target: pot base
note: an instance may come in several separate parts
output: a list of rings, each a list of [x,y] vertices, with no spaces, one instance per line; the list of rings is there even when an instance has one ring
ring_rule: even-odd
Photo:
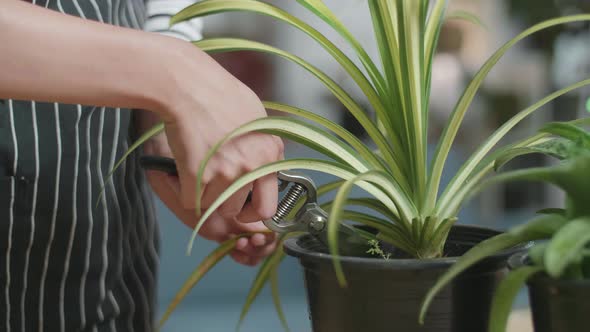
[[[286,241],[285,250],[289,255],[298,257],[303,266],[311,321],[314,332],[394,332],[469,332],[486,331],[491,300],[496,286],[507,271],[506,262],[508,257],[524,247],[507,250],[480,262],[459,276],[435,298],[428,312],[424,325],[418,325],[418,313],[426,292],[433,286],[435,282],[457,259],[456,257],[424,260],[410,259],[384,259],[361,257],[342,257],[341,261],[348,284],[347,288],[338,287],[330,255],[326,253],[322,245],[309,234]],[[482,241],[500,233],[489,229],[467,226],[454,226],[447,241],[450,247],[467,249]]]
[[[527,282],[534,327],[536,332],[587,332],[590,328],[590,319],[588,316],[590,309],[590,280],[556,280],[543,273],[534,276]],[[527,255],[524,253],[512,256],[510,259],[509,264],[511,268],[517,268],[521,266],[527,265]]]

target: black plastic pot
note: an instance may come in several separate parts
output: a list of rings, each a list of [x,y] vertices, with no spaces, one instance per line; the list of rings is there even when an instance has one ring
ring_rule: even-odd
[[[299,258],[304,270],[310,318],[314,332],[476,332],[486,332],[491,301],[496,286],[507,271],[507,259],[513,254],[525,248],[524,246],[502,252],[477,264],[457,278],[435,298],[428,312],[424,325],[419,325],[418,316],[421,303],[425,295],[440,275],[446,271],[458,258],[454,257],[427,260],[407,259],[392,259],[388,260],[364,257],[342,257],[341,260],[348,283],[348,288],[342,288],[338,285],[333,268],[331,257],[324,246],[312,236],[304,235],[285,242],[285,250],[289,255]],[[466,226],[455,226],[450,233],[445,251],[449,256],[462,254],[476,244],[499,233],[489,229]]]
[[[539,273],[531,278],[527,283],[528,287],[530,304],[531,308],[535,332],[586,332],[590,331],[590,280],[579,281],[571,280],[556,280],[543,273]],[[526,253],[520,253],[513,256],[509,259],[509,264],[510,268],[517,268],[526,264],[528,259]]]

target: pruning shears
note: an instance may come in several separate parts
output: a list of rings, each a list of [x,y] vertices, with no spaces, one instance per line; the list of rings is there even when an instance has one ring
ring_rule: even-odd
[[[328,213],[319,206],[317,199],[317,195],[316,186],[312,179],[304,174],[288,170],[290,171],[279,171],[277,175],[279,182],[279,192],[287,191],[278,204],[275,215],[271,218],[263,221],[266,227],[277,233],[305,232],[311,234],[325,245],[327,245],[327,229]],[[145,169],[161,171],[177,177],[178,173],[174,159],[164,157],[148,156],[142,156],[140,160],[141,166]],[[348,243],[366,244],[366,240],[358,235],[350,226],[343,224],[339,229],[339,233],[340,239],[347,239]],[[306,198],[304,202],[294,214],[293,209],[297,207],[302,198]],[[246,203],[252,199],[249,194]],[[292,219],[286,220],[292,215]]]

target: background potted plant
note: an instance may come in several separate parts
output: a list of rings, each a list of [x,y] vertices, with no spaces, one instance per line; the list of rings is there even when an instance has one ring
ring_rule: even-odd
[[[438,282],[429,295],[430,297],[451,278],[477,261],[520,242],[532,240],[545,240],[530,248],[527,254],[516,254],[509,260],[512,270],[500,284],[494,296],[488,332],[504,332],[513,301],[523,284],[528,283],[534,325],[536,332],[587,331],[589,320],[587,315],[590,310],[590,247],[590,134],[578,125],[562,123],[554,123],[543,128],[540,132],[556,136],[538,145],[523,149],[515,149],[512,154],[496,161],[498,168],[514,157],[531,153],[542,153],[557,157],[562,161],[557,166],[536,168],[507,172],[488,180],[484,185],[505,181],[542,181],[556,186],[563,190],[566,195],[563,209],[552,208],[540,211],[542,215],[503,234],[480,243],[464,255]],[[590,124],[590,119],[576,120],[577,124]]]
[[[266,15],[291,25],[317,41],[345,70],[363,93],[375,116],[371,118],[354,98],[318,68],[296,56],[271,46],[249,40],[226,38],[207,39],[194,42],[196,46],[210,53],[246,50],[270,53],[287,59],[302,67],[323,82],[366,131],[371,143],[367,145],[338,125],[306,110],[274,102],[265,102],[266,107],[292,116],[259,119],[239,128],[213,147],[202,164],[201,170],[224,142],[250,131],[271,133],[305,145],[323,154],[333,160],[293,159],[267,165],[240,178],[227,189],[201,218],[193,234],[193,239],[209,215],[236,190],[259,177],[284,170],[299,169],[324,172],[343,179],[319,188],[318,195],[337,189],[336,198],[325,206],[330,212],[328,227],[329,248],[320,247],[313,237],[305,235],[286,241],[285,246],[290,254],[298,257],[306,269],[308,294],[310,300],[312,324],[316,331],[390,330],[393,326],[405,331],[481,331],[486,325],[492,291],[504,267],[507,252],[498,254],[466,272],[437,298],[422,327],[417,321],[420,299],[440,275],[470,247],[498,233],[490,230],[455,225],[456,217],[467,195],[492,169],[495,160],[516,147],[526,147],[537,144],[543,137],[533,136],[492,152],[501,139],[521,121],[550,101],[579,87],[590,84],[590,80],[582,81],[551,94],[514,116],[483,142],[458,172],[446,188],[441,190],[440,183],[446,159],[465,115],[478,89],[491,69],[513,45],[533,33],[565,23],[590,20],[590,15],[578,15],[545,21],[523,32],[508,42],[490,57],[465,90],[448,121],[431,162],[427,161],[430,83],[432,64],[442,23],[446,18],[446,0],[372,0],[368,2],[380,55],[380,67],[371,59],[359,42],[321,0],[297,1],[338,32],[351,47],[361,64],[362,69],[331,41],[305,22],[270,4],[255,0],[204,0],[183,10],[172,19],[172,24],[192,18],[221,12],[240,11]],[[338,226],[345,221],[366,225],[372,232],[373,252],[392,253],[390,260],[361,253],[354,257],[339,257]],[[276,284],[276,266],[286,254],[281,248],[263,264],[248,296],[242,318],[266,281]],[[187,282],[164,316],[164,321],[184,295],[212,266],[231,250],[234,240],[223,244],[202,263]],[[375,198],[351,199],[348,194],[356,184]],[[131,149],[163,130],[163,123],[142,136]],[[376,212],[368,214],[345,208],[359,205]],[[198,197],[196,211],[200,211]]]

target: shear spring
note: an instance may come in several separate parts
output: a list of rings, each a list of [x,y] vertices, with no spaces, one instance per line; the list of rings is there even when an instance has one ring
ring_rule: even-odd
[[[285,195],[280,202],[277,207],[277,212],[271,219],[276,223],[280,223],[284,218],[288,216],[291,211],[292,211],[296,204],[302,196],[306,191],[305,187],[300,184],[294,184]]]
[[[321,210],[317,204],[317,195],[315,185],[311,179],[305,175],[290,171],[278,172],[279,186],[279,192],[287,192],[278,204],[277,211],[274,216],[263,221],[266,226],[271,230],[278,233],[303,232],[319,233],[323,230],[327,219],[327,215],[325,211]],[[292,219],[288,220],[289,215],[295,208],[303,197],[304,203],[296,214]]]

